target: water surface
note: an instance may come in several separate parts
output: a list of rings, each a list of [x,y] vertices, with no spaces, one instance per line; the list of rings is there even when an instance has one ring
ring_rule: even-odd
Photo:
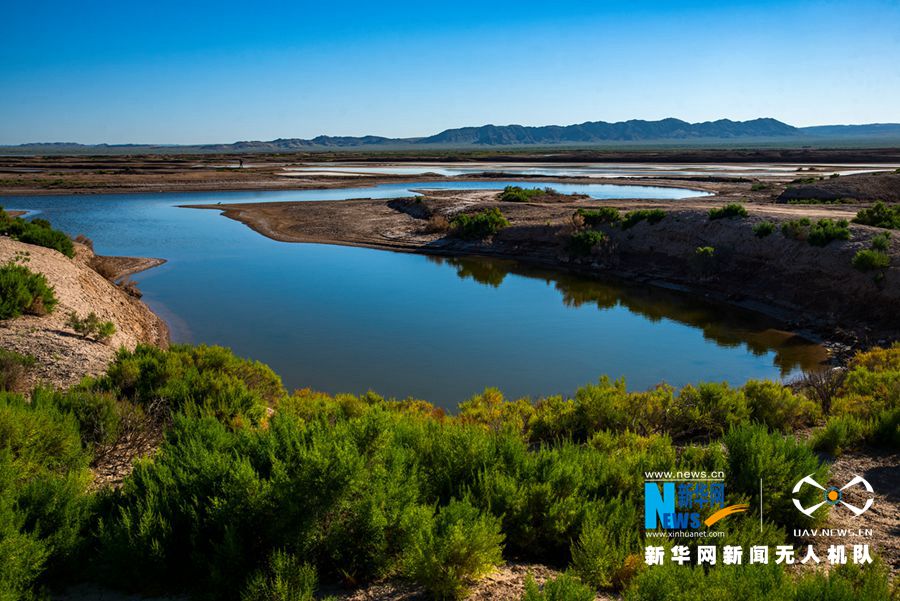
[[[275,242],[214,211],[183,209],[176,205],[407,196],[408,183],[371,188],[306,191],[41,196],[0,198],[6,208],[31,210],[73,235],[82,233],[92,238],[99,254],[162,257],[169,263],[136,276],[146,302],[169,321],[175,341],[221,344],[273,366],[290,388],[309,387],[330,392],[362,392],[371,388],[387,396],[424,398],[448,407],[488,386],[497,386],[513,397],[567,393],[603,374],[626,377],[631,388],[642,389],[663,381],[676,385],[703,380],[742,382],[750,378],[778,378],[816,364],[822,357],[821,348],[778,328],[777,322],[661,289],[531,270],[513,262],[479,259],[445,259],[359,248]],[[565,190],[602,197],[618,193],[616,187],[572,185]],[[509,182],[455,182],[413,187],[501,187]]]

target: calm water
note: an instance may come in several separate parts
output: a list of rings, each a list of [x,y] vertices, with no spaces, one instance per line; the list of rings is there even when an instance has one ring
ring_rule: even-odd
[[[17,197],[0,197],[5,208],[34,210],[71,234],[83,233],[93,239],[98,254],[162,257],[169,263],[136,276],[147,303],[169,321],[175,341],[221,344],[271,365],[291,388],[307,386],[330,392],[361,392],[370,388],[388,396],[424,398],[448,407],[487,386],[498,386],[510,396],[568,393],[603,374],[626,377],[632,388],[645,388],[663,380],[676,385],[699,380],[743,381],[749,378],[776,378],[821,360],[821,349],[787,333],[768,320],[659,289],[559,275],[522,268],[517,263],[476,259],[446,259],[339,246],[281,243],[267,239],[214,211],[176,208],[180,204],[407,196],[407,185],[392,185],[348,190]],[[617,186],[554,186],[606,198],[622,193]],[[462,182],[413,187],[501,187],[508,182]],[[655,190],[627,188],[627,196],[656,194]]]

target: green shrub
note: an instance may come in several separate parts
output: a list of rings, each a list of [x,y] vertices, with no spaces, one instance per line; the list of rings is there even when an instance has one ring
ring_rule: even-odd
[[[466,239],[482,239],[494,235],[502,229],[509,226],[509,222],[503,215],[499,208],[493,207],[474,214],[462,214],[458,215],[452,219],[451,223],[454,233],[459,237]]]
[[[750,413],[746,398],[742,391],[731,387],[724,383],[702,383],[696,386],[689,385],[683,388],[677,398],[669,419],[671,424],[669,431],[675,438],[706,437],[718,437],[730,428],[747,421]]]
[[[34,273],[25,266],[13,263],[8,263],[0,267],[0,320],[14,318],[26,313],[36,315],[43,315],[50,312],[55,308],[57,301],[53,288],[49,284],[43,274]]]
[[[553,188],[532,188],[528,189],[517,186],[510,186],[505,187],[500,195],[499,200],[507,202],[525,202],[536,198],[542,196],[550,194],[557,194]]]
[[[788,433],[805,426],[812,425],[821,413],[817,405],[803,396],[795,394],[787,387],[775,382],[750,380],[742,387],[750,410],[750,417],[755,421],[764,424],[771,429]]]
[[[785,237],[797,240],[807,239],[809,229],[811,225],[811,221],[807,218],[800,218],[802,219],[791,220],[784,222],[781,227],[782,233]]]
[[[277,550],[270,557],[266,569],[256,572],[249,580],[241,596],[242,601],[315,601],[314,595],[317,584],[316,569],[308,564],[303,563],[291,554]]]
[[[763,425],[743,425],[732,429],[724,438],[728,453],[728,472],[729,482],[735,492],[751,496],[759,493],[761,479],[763,488],[766,492],[766,506],[765,517],[778,526],[794,525],[804,517],[797,511],[792,502],[792,490],[795,483],[804,476],[812,475],[815,480],[821,482],[827,480],[827,468],[819,462],[812,450],[803,443],[793,438],[770,432]],[[820,498],[818,489],[805,485],[798,494],[805,507]],[[815,518],[824,519],[826,511],[821,511]]]
[[[643,209],[639,210],[636,210],[626,213],[621,224],[623,229],[628,229],[636,225],[640,222],[645,220],[651,225],[659,222],[666,217],[666,212],[661,209]]]
[[[774,233],[775,229],[775,224],[770,221],[762,221],[753,226],[752,230],[756,237],[760,238],[764,238]]]
[[[567,573],[563,573],[552,579],[547,580],[542,587],[538,586],[531,575],[525,581],[525,592],[521,601],[594,601],[595,593],[593,589],[580,582],[578,578]]]
[[[856,252],[851,261],[853,266],[860,271],[868,271],[887,268],[890,264],[890,256],[884,252],[870,249],[864,249]]]
[[[22,242],[54,249],[71,258],[74,257],[74,247],[70,238],[62,232],[52,228],[50,223],[43,219],[35,219],[31,221],[27,221],[21,217],[11,218],[4,213],[4,218],[0,219],[0,235],[5,235]]]
[[[886,232],[873,236],[871,243],[871,249],[879,251],[888,251],[889,247],[890,239],[890,233]]]
[[[571,235],[569,242],[570,248],[573,254],[582,255],[590,255],[595,247],[608,241],[608,236],[602,232],[594,230],[588,229],[578,231]]]
[[[811,441],[812,448],[819,452],[824,452],[836,457],[848,449],[858,446],[871,436],[872,427],[866,420],[848,415],[846,416],[833,416],[828,418],[825,427],[815,432]]]
[[[837,220],[832,220],[827,219],[821,219],[810,228],[807,239],[810,244],[816,246],[825,246],[833,240],[850,240],[849,222],[845,219]]]
[[[705,246],[703,247],[697,247],[695,250],[695,256],[702,258],[713,258],[715,255],[715,248],[710,246]]]
[[[618,589],[624,588],[631,573],[629,569],[640,562],[641,543],[640,534],[641,525],[636,505],[630,501],[616,498],[593,507],[584,520],[580,534],[571,551],[573,569],[582,581],[596,589],[614,587]]]
[[[50,575],[64,572],[82,544],[88,506],[86,492],[89,476],[87,469],[88,457],[82,450],[75,422],[52,407],[36,406],[17,395],[0,392],[0,599],[31,599],[33,594]]]
[[[404,573],[436,599],[461,599],[465,594],[469,583],[486,574],[503,560],[501,556],[503,536],[500,531],[500,521],[488,514],[484,514],[465,500],[452,502],[439,510],[434,519],[417,533],[406,553]]]
[[[614,225],[619,223],[623,219],[618,209],[611,207],[601,207],[597,209],[578,209],[575,214],[582,218],[585,225],[589,227],[597,227],[601,225]]]
[[[883,202],[879,201],[869,208],[861,209],[853,220],[854,223],[889,229],[900,229],[900,205],[888,205]]]
[[[116,330],[114,323],[110,321],[101,321],[93,311],[88,314],[85,318],[80,318],[75,311],[69,313],[67,318],[66,325],[72,329],[83,338],[102,342],[108,340],[115,334]]]
[[[742,204],[736,203],[729,203],[727,205],[709,210],[708,214],[709,220],[715,220],[725,218],[733,218],[737,217],[744,218],[748,216],[748,213],[746,209]]]
[[[766,183],[762,182],[756,182],[751,185],[751,191],[761,191],[766,190],[770,188],[770,185]]]
[[[35,365],[36,361],[34,357],[29,355],[24,355],[10,350],[0,349],[0,391],[10,391],[17,392],[22,390],[25,386],[28,374]]]

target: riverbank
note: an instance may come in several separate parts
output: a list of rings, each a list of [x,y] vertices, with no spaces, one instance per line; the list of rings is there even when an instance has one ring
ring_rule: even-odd
[[[91,265],[97,258],[87,244],[75,244],[76,256],[71,259],[54,250],[0,237],[0,264],[25,256],[28,269],[44,275],[52,287],[59,302],[53,312],[43,316],[27,315],[0,322],[0,348],[35,358],[33,368],[28,371],[21,389],[26,390],[40,383],[62,389],[74,385],[87,375],[96,375],[106,370],[120,347],[132,349],[140,343],[164,347],[168,345],[168,329],[166,324],[125,287],[116,286],[111,280],[160,263],[154,259],[114,258],[119,268],[109,276],[101,275]],[[79,337],[65,324],[70,311],[83,318],[93,311],[102,321],[111,321],[117,330],[106,343]]]
[[[887,343],[900,335],[894,308],[900,304],[900,239],[889,240],[887,252],[892,264],[880,274],[860,271],[851,264],[856,252],[870,247],[873,237],[886,230],[851,224],[849,240],[835,240],[822,247],[782,235],[780,226],[793,220],[851,219],[869,203],[852,201],[840,204],[784,204],[776,200],[784,186],[759,188],[745,183],[706,184],[719,190],[715,196],[671,201],[623,200],[538,203],[499,202],[497,191],[418,191],[424,199],[255,203],[223,205],[185,205],[191,208],[215,209],[268,237],[279,241],[335,244],[449,256],[478,255],[512,259],[555,269],[591,275],[611,275],[690,292],[774,316],[788,324],[792,330],[806,332],[843,350]],[[666,218],[655,224],[643,222],[628,230],[615,226],[599,227],[610,241],[587,256],[575,256],[569,249],[569,240],[577,227],[572,218],[577,208],[613,207],[622,211],[657,208],[666,212]],[[465,240],[452,236],[445,226],[459,212],[469,213],[498,207],[511,224],[487,240]],[[709,220],[708,210],[735,202],[745,205],[747,218]],[[764,238],[757,236],[752,228],[763,221],[771,222],[774,233]],[[697,258],[697,248],[713,248],[710,258]],[[445,224],[443,229],[434,227],[436,219]]]

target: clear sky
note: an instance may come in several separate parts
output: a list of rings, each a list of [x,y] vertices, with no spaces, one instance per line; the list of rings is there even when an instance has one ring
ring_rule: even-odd
[[[691,121],[773,117],[795,125],[900,121],[900,1],[790,2],[719,2],[490,1],[470,2],[241,1],[59,2],[6,2],[0,22],[0,144],[40,141],[198,143],[330,135],[418,136],[457,126],[516,123],[534,125],[676,117]]]

